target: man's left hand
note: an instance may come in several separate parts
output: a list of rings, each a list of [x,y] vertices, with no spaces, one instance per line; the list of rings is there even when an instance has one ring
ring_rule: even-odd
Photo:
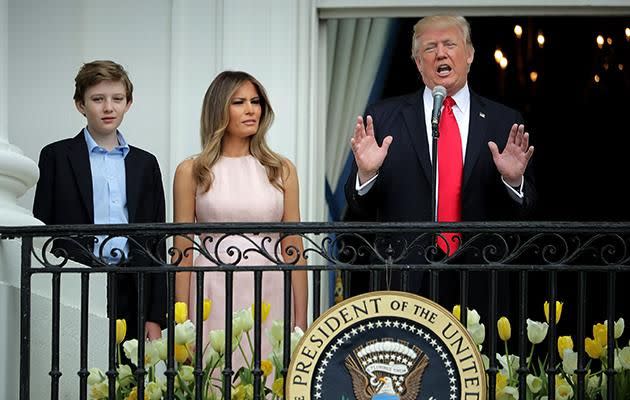
[[[529,133],[525,131],[524,125],[514,124],[511,129],[509,135],[505,148],[500,152],[497,145],[493,141],[487,142],[498,171],[508,185],[516,187],[520,185],[527,166],[534,151],[534,147],[529,145]]]

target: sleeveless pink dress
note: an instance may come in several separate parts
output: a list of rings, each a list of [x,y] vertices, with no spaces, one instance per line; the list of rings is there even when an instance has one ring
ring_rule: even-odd
[[[209,191],[204,193],[198,191],[196,197],[196,220],[201,223],[210,222],[280,222],[283,216],[284,200],[283,193],[270,183],[265,168],[255,157],[250,155],[241,157],[221,157],[213,168],[213,182]],[[221,234],[202,235],[201,239],[210,255],[221,263],[230,264],[234,263],[238,256],[229,254],[230,249],[241,251],[259,246],[264,247],[273,258],[281,256],[278,234],[261,233],[260,235],[249,234],[245,237],[239,236],[225,236]],[[267,271],[263,273],[262,292],[262,300],[271,304],[270,312],[262,327],[262,343],[261,359],[269,358],[271,351],[271,345],[266,333],[271,327],[273,320],[284,320],[283,309],[283,273],[279,271]],[[205,272],[204,277],[204,298],[212,299],[212,308],[210,316],[204,323],[204,348],[208,341],[208,331],[215,329],[225,329],[225,273]],[[245,309],[249,311],[254,301],[254,272],[238,272],[233,274],[233,312]],[[275,265],[260,253],[251,251],[245,254],[241,253],[241,259],[237,265]],[[193,274],[190,281],[190,316],[195,317],[196,278]],[[194,266],[212,266],[217,265],[202,255],[197,255],[194,261]],[[237,348],[233,354],[233,370],[237,371],[242,364],[242,356]],[[246,337],[242,337],[241,343],[249,359],[253,360]],[[250,334],[253,344],[255,331],[251,329]],[[271,241],[262,239],[270,236]],[[294,321],[292,314],[288,321]]]

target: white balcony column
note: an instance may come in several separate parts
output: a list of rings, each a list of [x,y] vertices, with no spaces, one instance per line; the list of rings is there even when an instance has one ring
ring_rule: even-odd
[[[31,211],[17,205],[17,199],[36,183],[39,173],[37,165],[34,161],[24,155],[19,148],[9,143],[8,120],[8,100],[10,95],[8,91],[8,65],[9,43],[8,33],[9,9],[8,0],[0,0],[0,226],[17,226],[42,224],[33,217]],[[7,322],[0,329],[0,342],[4,344],[0,349],[3,355],[0,367],[0,398],[17,398],[19,387],[18,376],[20,357],[19,349],[20,293],[20,240],[1,240],[0,246],[0,311]]]
[[[37,182],[39,172],[36,163],[24,155],[20,149],[10,144],[8,140],[8,49],[9,42],[8,17],[9,11],[8,0],[0,0],[0,226],[32,225],[41,223],[33,217],[31,211],[17,205],[17,199],[22,196],[25,192]]]

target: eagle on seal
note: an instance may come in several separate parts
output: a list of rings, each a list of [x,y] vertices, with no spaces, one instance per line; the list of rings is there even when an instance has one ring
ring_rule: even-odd
[[[421,388],[422,378],[425,371],[429,364],[428,356],[414,344],[411,348],[407,342],[388,338],[370,341],[355,348],[345,360],[345,365],[351,377],[354,395],[357,400],[416,400]]]

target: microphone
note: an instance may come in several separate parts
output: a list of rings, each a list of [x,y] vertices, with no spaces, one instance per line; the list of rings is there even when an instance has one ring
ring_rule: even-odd
[[[447,93],[446,89],[442,86],[438,86],[433,87],[432,93],[433,101],[433,105],[431,121],[432,127],[434,131],[437,129],[439,122],[439,117],[440,119],[442,105]]]

